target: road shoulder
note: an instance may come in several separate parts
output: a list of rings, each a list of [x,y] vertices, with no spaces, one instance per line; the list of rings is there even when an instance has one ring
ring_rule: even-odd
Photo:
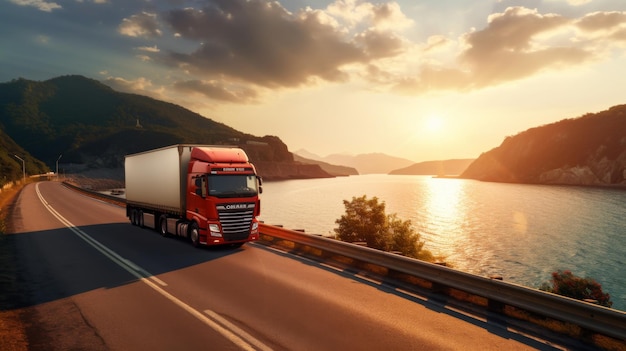
[[[0,195],[0,267],[2,267],[0,272],[0,343],[3,351],[17,351],[28,350],[28,341],[26,333],[25,318],[25,309],[20,307],[22,303],[20,300],[18,274],[16,249],[13,237],[8,233],[12,232],[11,221],[10,221],[14,205],[22,188],[22,186],[3,191]]]

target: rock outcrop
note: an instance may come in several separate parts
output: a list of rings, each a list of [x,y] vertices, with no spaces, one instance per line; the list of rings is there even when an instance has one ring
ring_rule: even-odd
[[[264,136],[261,141],[247,142],[238,146],[244,149],[250,160],[254,164],[258,174],[266,180],[300,179],[319,178],[330,178],[334,176],[322,169],[319,165],[313,164],[305,164],[294,160],[294,155],[288,149],[286,145],[278,137],[272,136]]]

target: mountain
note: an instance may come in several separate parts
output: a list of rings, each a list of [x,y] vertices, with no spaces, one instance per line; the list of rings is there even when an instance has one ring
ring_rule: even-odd
[[[428,175],[449,176],[460,175],[475,159],[450,159],[452,160],[432,161],[420,162],[404,168],[391,171],[389,174],[394,175]]]
[[[301,157],[310,161],[319,161],[323,162],[323,157],[320,156],[316,154],[312,153],[307,150],[303,149],[301,149],[294,152],[294,156],[297,155]]]
[[[308,164],[316,164],[320,166],[323,170],[330,174],[334,176],[342,176],[359,175],[358,171],[354,168],[344,166],[334,165],[322,161],[318,161],[314,159],[309,159],[302,156],[294,152],[294,160],[301,163]]]
[[[507,137],[500,146],[482,154],[460,175],[463,178],[500,182],[555,184],[626,186],[626,105],[618,105],[604,111],[529,129],[514,136]]]
[[[360,154],[359,155],[335,154],[329,155],[325,157],[321,157],[305,150],[299,150],[294,153],[310,160],[321,161],[329,164],[340,165],[355,168],[359,174],[386,174],[395,169],[406,167],[415,163],[415,162],[402,158],[395,157],[380,153]]]
[[[19,152],[19,147],[51,168],[55,167],[58,158],[62,154],[63,169],[85,170],[107,168],[123,170],[124,155],[179,143],[189,143],[223,145],[236,145],[243,148],[257,167],[259,174],[268,179],[330,177],[317,165],[305,165],[295,162],[287,147],[278,137],[272,136],[259,137],[244,133],[200,115],[177,105],[134,94],[120,93],[97,81],[81,76],[72,75],[54,78],[43,82],[26,80],[21,78],[0,84],[0,131],[15,143],[10,149]],[[36,167],[34,160],[29,159],[27,163],[28,174],[32,174]],[[16,173],[12,170],[8,177],[14,178]],[[9,164],[1,157],[2,165]]]

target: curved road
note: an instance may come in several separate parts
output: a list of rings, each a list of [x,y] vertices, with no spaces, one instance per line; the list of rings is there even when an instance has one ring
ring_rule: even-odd
[[[123,208],[86,197],[55,182],[28,184],[18,197],[12,219],[21,267],[29,283],[28,307],[37,323],[28,328],[32,349],[145,350],[494,350],[552,349],[547,345],[514,332],[499,324],[474,318],[419,297],[410,295],[316,263],[250,243],[239,249],[194,248],[182,240],[161,237],[155,232],[130,225]]]

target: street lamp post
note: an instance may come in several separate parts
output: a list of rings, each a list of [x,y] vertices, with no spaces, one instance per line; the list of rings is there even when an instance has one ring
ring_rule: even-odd
[[[61,159],[62,155],[62,153],[58,158],[56,162],[56,177],[58,180],[58,168],[59,160]]]
[[[17,158],[22,161],[23,175],[23,182],[25,182],[25,163],[24,159],[23,159],[20,157],[16,155],[13,155]]]

